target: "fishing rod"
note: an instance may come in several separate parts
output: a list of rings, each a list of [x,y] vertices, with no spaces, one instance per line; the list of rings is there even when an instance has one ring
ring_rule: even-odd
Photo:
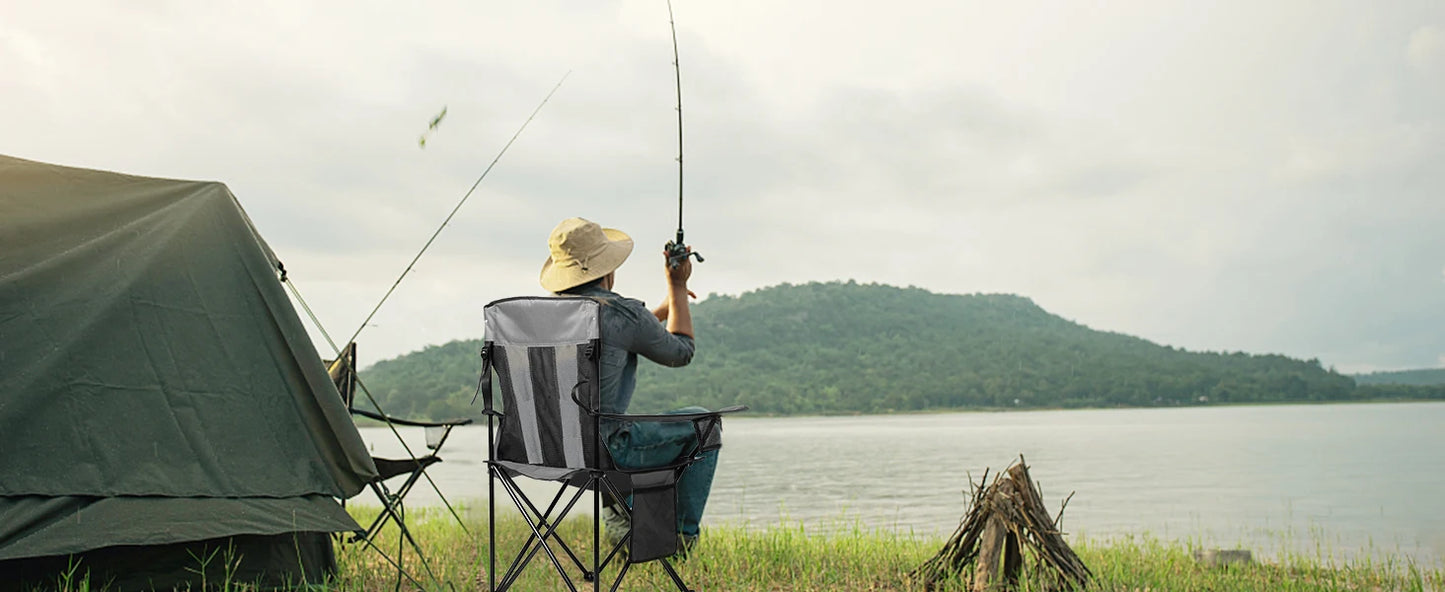
[[[705,260],[699,253],[690,251],[684,240],[683,219],[683,125],[682,94],[680,78],[680,62],[674,17],[671,2],[668,0],[667,4],[673,44],[677,101],[678,137],[678,155],[676,159],[678,166],[678,224],[674,240],[669,242],[665,246],[668,268],[679,268],[691,255],[700,263]]]

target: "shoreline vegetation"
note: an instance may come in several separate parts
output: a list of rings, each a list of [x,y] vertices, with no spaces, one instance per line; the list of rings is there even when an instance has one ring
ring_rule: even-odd
[[[820,590],[841,591],[924,590],[918,582],[910,582],[908,573],[932,557],[946,541],[945,536],[925,536],[852,526],[817,534],[803,524],[784,524],[760,528],[737,525],[709,526],[691,558],[676,563],[679,573],[695,590],[792,592]],[[1424,565],[1396,557],[1338,560],[1331,549],[1317,549],[1315,554],[1286,553],[1240,565],[1212,565],[1196,560],[1193,553],[1205,549],[1196,543],[1166,541],[1145,534],[1104,540],[1067,536],[1070,544],[1094,574],[1085,591],[1321,591],[1393,591],[1424,592],[1445,590],[1445,572],[1440,565]],[[486,522],[471,519],[465,529],[443,512],[426,509],[408,513],[413,533],[427,553],[429,571],[408,548],[401,559],[425,590],[485,590],[487,574]],[[376,551],[360,544],[338,545],[338,573],[333,583],[322,590],[349,591],[395,590],[398,586],[397,572]],[[517,549],[528,533],[525,523],[513,512],[498,517],[498,570],[504,570],[511,550]],[[553,591],[566,588],[541,554],[514,589],[521,591]],[[620,590],[672,590],[661,569],[646,563],[631,570]],[[579,556],[590,557],[588,517],[581,516],[565,521],[559,530]],[[100,592],[106,588],[78,573],[57,577],[54,589],[70,592]],[[377,546],[395,557],[400,542],[393,526],[379,537]],[[938,590],[966,590],[966,576],[946,583]],[[1019,590],[1039,590],[1026,567]],[[244,582],[225,582],[217,589],[250,590]],[[359,519],[376,508],[353,508]],[[400,590],[419,589],[403,578]],[[578,574],[570,573],[580,590]]]

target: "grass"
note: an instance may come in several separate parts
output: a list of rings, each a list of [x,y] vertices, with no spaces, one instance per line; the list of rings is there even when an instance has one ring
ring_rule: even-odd
[[[922,587],[908,581],[908,572],[931,557],[945,542],[944,537],[910,535],[852,525],[830,525],[822,535],[799,523],[754,529],[733,525],[708,528],[691,558],[676,564],[684,580],[695,589],[705,591],[917,590]],[[1228,567],[1210,567],[1193,559],[1194,545],[1138,536],[1105,541],[1087,540],[1070,542],[1095,575],[1088,591],[1288,591],[1445,591],[1445,573],[1438,567],[1422,567],[1403,559],[1334,560],[1326,549],[1321,556],[1287,555],[1267,561]],[[474,536],[467,536],[451,517],[435,514],[416,526],[418,537],[432,556],[437,579],[460,590],[485,589],[486,575],[485,523],[468,524]],[[355,546],[340,553],[339,590],[392,590],[396,571],[377,559],[376,552]],[[515,590],[550,591],[566,589],[545,557],[539,555]],[[660,566],[646,563],[633,568],[620,590],[672,590]],[[499,549],[516,549],[529,532],[522,520],[513,516],[498,523]],[[563,524],[563,535],[585,561],[590,558],[590,531],[584,519]],[[944,585],[942,590],[963,590],[963,579]],[[1020,590],[1040,590],[1039,582],[1024,581]],[[511,558],[498,553],[499,570]]]
[[[691,558],[676,563],[679,573],[692,588],[702,591],[921,590],[908,580],[907,573],[933,555],[944,544],[944,538],[866,529],[857,525],[827,528],[826,534],[815,534],[812,528],[797,523],[753,529],[733,524],[708,528]],[[1226,567],[1209,567],[1193,559],[1194,544],[1163,541],[1146,535],[1105,541],[1087,540],[1070,542],[1095,575],[1087,590],[1117,592],[1172,591],[1239,591],[1445,591],[1445,574],[1438,566],[1422,567],[1407,560],[1363,558],[1338,562],[1327,554],[1315,557],[1288,555],[1265,562]],[[416,555],[408,550],[400,555],[405,566],[428,590],[480,590],[486,587],[486,523],[471,520],[465,530],[445,513],[413,511],[410,520],[414,533],[427,553],[430,570],[423,568]],[[345,545],[338,549],[339,570],[331,591],[389,591],[397,588],[397,571],[375,550],[362,545]],[[566,590],[545,556],[538,555],[514,590],[526,591]],[[657,564],[641,564],[631,569],[621,590],[673,590],[670,582]],[[516,550],[530,531],[517,515],[510,515],[498,521],[499,549]],[[590,559],[590,529],[584,518],[563,523],[561,535],[585,561]],[[57,582],[57,589],[69,591],[98,590],[82,577]],[[397,532],[384,532],[378,545],[397,557]],[[1040,582],[1028,581],[1027,567],[1020,590],[1040,590]],[[942,586],[941,590],[963,590],[964,577]],[[247,590],[245,584],[223,583],[224,590]],[[579,589],[585,589],[575,569],[570,572]],[[499,553],[499,570],[512,558]],[[401,590],[417,589],[403,579]]]
[[[854,531],[826,536],[812,536],[803,526],[793,525],[752,532],[742,527],[709,528],[689,559],[674,564],[686,582],[696,590],[896,590],[905,571],[931,554],[930,541],[879,532]],[[486,524],[477,522],[468,526],[478,537],[467,537],[453,520],[437,516],[414,528],[430,556],[436,579],[454,584],[459,590],[486,583]],[[392,590],[397,573],[372,550],[354,546],[343,550],[339,558],[338,588],[348,590]],[[561,590],[566,589],[545,556],[538,554],[515,589],[526,591]],[[631,568],[620,590],[672,590],[672,586],[662,569],[655,564],[642,564]],[[590,526],[583,520],[564,522],[562,535],[585,562],[591,559]],[[499,548],[514,554],[530,532],[522,521],[514,516],[498,525]],[[409,553],[405,561],[419,580],[428,579]],[[513,555],[498,552],[498,569],[503,571]],[[566,556],[561,557],[576,585],[582,584]],[[396,540],[391,537],[386,549],[395,556]]]
[[[1392,560],[1381,563],[1366,558],[1351,562],[1336,563],[1330,560],[1298,555],[1286,555],[1271,561],[1224,567],[1210,567],[1195,560],[1190,546],[1166,542],[1151,537],[1131,537],[1108,542],[1084,541],[1076,545],[1076,551],[1096,575],[1090,589],[1116,591],[1154,590],[1203,591],[1423,591],[1441,590],[1445,583],[1445,574],[1437,568],[1424,569],[1407,561]]]

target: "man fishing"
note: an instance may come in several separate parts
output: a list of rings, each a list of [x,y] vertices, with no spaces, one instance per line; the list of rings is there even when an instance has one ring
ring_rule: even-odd
[[[639,301],[614,293],[615,272],[630,255],[634,243],[627,234],[581,218],[570,218],[559,223],[549,237],[550,255],[539,274],[542,287],[555,294],[588,297],[601,302],[601,410],[605,413],[626,413],[636,387],[638,355],[668,367],[681,367],[691,362],[695,347],[687,284],[692,270],[686,246],[678,258],[676,253],[664,252],[667,290],[663,303],[651,312]],[[616,465],[630,469],[670,465],[697,446],[697,434],[690,422],[611,422],[603,422],[603,437]],[[684,472],[677,486],[679,548],[685,553],[696,544],[717,461],[717,450],[710,450]],[[602,513],[608,536],[615,544],[629,528],[627,514],[614,508],[615,500],[609,500]],[[703,408],[688,407],[673,413],[706,412]]]

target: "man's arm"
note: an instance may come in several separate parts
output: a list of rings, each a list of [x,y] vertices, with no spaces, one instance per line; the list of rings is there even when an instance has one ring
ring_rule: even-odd
[[[662,323],[666,324],[669,320],[673,287],[673,269],[667,268],[667,277],[669,288],[669,295],[665,297],[660,305],[651,311],[654,316]],[[696,294],[686,287],[687,278],[690,278],[691,266],[691,261],[689,260],[684,264],[687,266],[686,275],[681,281],[681,286],[686,295],[690,299],[697,299]]]
[[[661,322],[665,324],[667,322],[669,315],[669,306],[668,299],[665,298],[662,304],[650,312]],[[697,299],[697,294],[689,289],[687,292],[689,299]]]
[[[690,258],[684,257],[681,264],[677,268],[666,267],[666,255],[664,259],[669,291],[662,304],[653,312],[661,322],[665,322],[669,333],[694,337],[694,332],[689,305],[690,292],[686,286],[692,270]]]
[[[695,350],[693,338],[693,328],[688,299],[691,294],[687,288],[687,282],[692,268],[687,262],[677,269],[665,268],[668,285],[668,293],[662,304],[650,313],[658,322],[642,322],[629,337],[629,341],[625,348],[662,365],[673,367],[685,366],[689,363]],[[644,315],[649,313],[638,303],[638,312]]]

